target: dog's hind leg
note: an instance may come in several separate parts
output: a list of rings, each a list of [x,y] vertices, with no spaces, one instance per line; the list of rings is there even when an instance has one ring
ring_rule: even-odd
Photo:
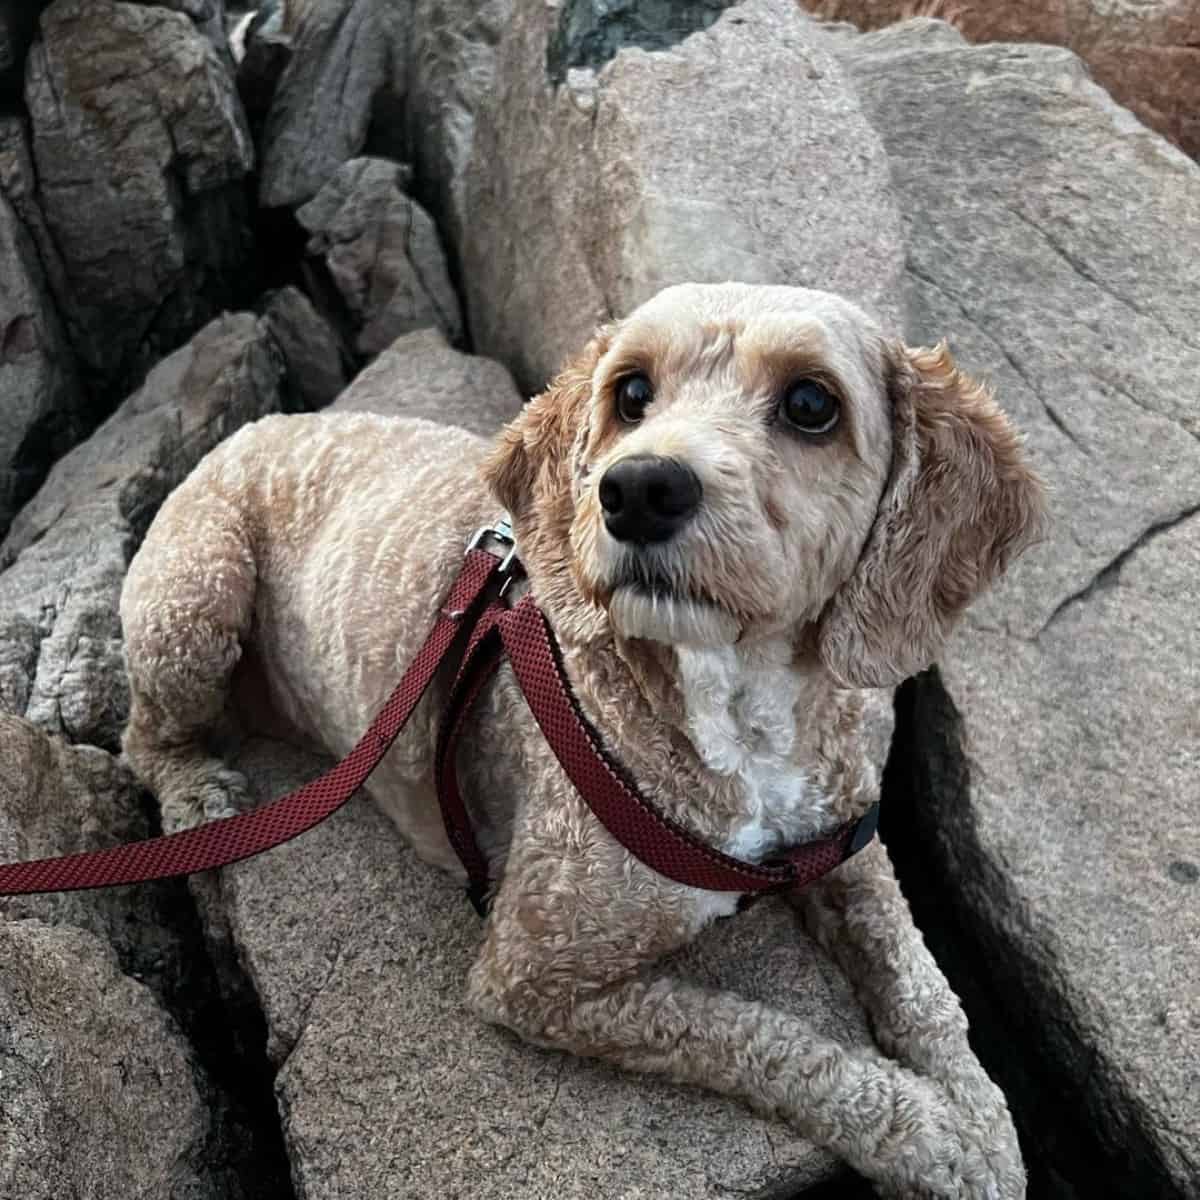
[[[251,626],[257,570],[244,514],[235,499],[222,490],[203,464],[163,505],[130,567],[120,603],[131,695],[131,711],[122,746],[131,766],[159,799],[164,829],[169,832],[237,811],[250,803],[245,780],[212,753],[212,737],[224,713],[230,679]]]

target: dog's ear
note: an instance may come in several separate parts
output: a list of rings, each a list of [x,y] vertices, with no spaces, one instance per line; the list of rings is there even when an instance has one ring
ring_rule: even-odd
[[[935,348],[911,349],[897,343],[887,347],[889,397],[892,405],[893,443],[891,474],[856,570],[830,601],[818,629],[818,647],[823,662],[840,681],[849,686],[886,687],[932,664],[957,619],[973,599],[1002,572],[1013,557],[1039,536],[1044,514],[1042,485],[1025,461],[1018,434],[987,389],[958,370],[944,342]]]
[[[607,330],[600,330],[579,355],[568,363],[545,391],[528,402],[518,416],[505,426],[483,466],[483,478],[499,501],[518,523],[524,519],[536,502],[543,505],[559,494],[569,502],[572,452],[579,438],[586,432],[586,414],[592,391],[593,372],[609,341]]]

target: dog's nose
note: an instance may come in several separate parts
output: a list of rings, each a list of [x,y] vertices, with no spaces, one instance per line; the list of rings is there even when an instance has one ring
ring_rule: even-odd
[[[690,467],[676,459],[648,456],[631,456],[620,461],[606,470],[599,483],[599,497],[607,530],[616,540],[649,543],[667,541],[687,522],[699,507],[702,491],[700,480]]]

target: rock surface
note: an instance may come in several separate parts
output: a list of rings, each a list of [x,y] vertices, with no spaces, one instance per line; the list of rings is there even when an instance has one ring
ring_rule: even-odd
[[[364,151],[373,118],[392,118],[397,125],[407,89],[407,49],[413,0],[384,3],[373,0],[311,0],[297,7],[295,18],[288,22],[292,54],[274,90],[263,139],[259,202],[265,207],[300,204],[315,195],[343,164]]]
[[[67,1196],[102,1200],[158,1200],[169,1195],[198,1200],[238,1200],[247,1195],[235,1177],[212,1164],[213,1123],[185,1041],[146,988],[121,974],[111,950],[99,939],[83,931],[27,920],[0,923],[0,1106],[0,1194],[25,1200],[62,1200]]]
[[[457,297],[451,284],[437,231],[430,216],[403,192],[408,174],[404,167],[381,159],[363,158],[344,163],[315,197],[296,212],[298,219],[310,235],[307,252],[322,257],[356,332],[355,347],[365,358],[376,355],[403,333],[435,325],[453,342],[461,338],[462,326]]]
[[[55,459],[77,442],[88,427],[86,398],[75,376],[73,357],[53,302],[34,239],[19,215],[31,202],[36,180],[25,142],[24,123],[17,118],[0,118],[0,397],[0,538],[17,510],[36,489]]]
[[[0,862],[19,861],[96,849],[152,836],[156,831],[149,817],[151,800],[143,794],[128,768],[105,751],[89,746],[71,746],[17,717],[0,714]],[[198,945],[182,942],[178,927],[189,907],[183,883],[164,882],[134,887],[22,897],[0,897],[0,919],[36,918],[48,924],[77,926],[109,942],[123,972],[144,982],[170,1011],[193,1010],[204,1002],[203,959],[197,955]]]
[[[1070,48],[1087,62],[1095,79],[1150,126],[1194,156],[1200,155],[1200,0],[1139,0],[1129,3],[1106,0],[1059,0],[1051,5],[1038,0],[957,0],[925,7],[944,12],[964,35],[973,42],[1047,42]],[[876,29],[905,18],[921,7],[910,0],[802,0],[805,6],[828,17],[848,21],[864,29]]]
[[[185,15],[161,7],[101,0],[57,0],[41,16],[41,36],[28,55],[26,91],[38,177],[38,195],[48,234],[39,244],[69,336],[90,384],[113,395],[137,384],[149,366],[240,294],[249,248],[243,187],[254,156],[228,68],[212,44]]]
[[[390,415],[417,417],[456,425],[488,438],[519,413],[523,400],[506,369],[494,360],[465,354],[451,347],[438,329],[424,329],[399,338],[362,371],[332,405],[335,410],[368,411]]]
[[[88,440],[58,462],[33,500],[20,512],[0,550],[0,709],[24,716],[46,730],[107,747],[115,746],[127,712],[127,685],[123,669],[117,604],[126,568],[157,507],[206,451],[242,424],[281,407],[281,360],[265,324],[246,313],[218,318],[151,372],[144,385]]]
[[[483,17],[469,4],[441,5],[431,27],[418,26],[410,85],[414,146],[420,133],[416,194],[439,198],[439,219],[455,240],[474,347],[508,364],[524,390],[537,391],[601,322],[631,309],[667,284],[691,279],[808,284],[841,292],[894,319],[903,256],[881,148],[818,33],[792,0],[744,0],[707,28],[654,53],[636,46],[640,33],[617,22],[604,25],[603,46],[627,39],[636,43],[600,66],[572,66],[606,6],[593,3],[488,6]],[[686,6],[691,14],[675,36],[710,22],[717,5]],[[710,123],[695,120],[700,111],[718,114]],[[671,39],[659,33],[651,42],[660,47]]]
[[[222,871],[221,885],[234,939],[268,1017],[270,1056],[280,1067],[277,1091],[297,1192],[310,1200],[348,1195],[458,1195],[466,1188],[483,1200],[542,1197],[791,1195],[811,1183],[840,1176],[839,1168],[779,1124],[764,1122],[724,1099],[614,1072],[594,1064],[533,1048],[471,1016],[463,1002],[464,980],[481,928],[459,890],[446,876],[416,860],[374,805],[360,797],[323,826],[270,854]],[[786,907],[765,902],[737,921],[724,922],[675,965],[685,974],[799,1011],[829,1035],[857,1044],[869,1038],[845,981],[810,945]],[[250,746],[240,761],[264,799],[278,795],[322,769],[320,761],[278,744],[260,742]],[[313,897],[320,897],[320,922],[313,922]]]
[[[894,802],[896,837],[910,829],[914,887],[945,879],[926,911],[958,914],[938,948],[962,990],[991,1010],[985,1042],[1020,1115],[1032,1160],[1053,1162],[1055,1194],[1192,1196],[1200,1174],[1199,977],[1191,949],[1200,937],[1200,832],[1183,803],[1194,792],[1200,683],[1194,616],[1200,548],[1200,420],[1195,381],[1200,374],[1200,168],[1117,106],[1065,49],[1029,46],[970,47],[944,24],[918,22],[837,43],[888,151],[907,234],[909,333],[920,342],[948,334],[963,366],[992,377],[1007,408],[1028,433],[1032,457],[1051,487],[1052,528],[1048,541],[1028,553],[999,592],[975,609],[943,660],[942,678],[925,678],[902,693],[896,779],[912,787],[912,810]],[[960,748],[954,707],[961,709],[967,745]]]
[[[347,382],[346,353],[336,333],[303,293],[295,286],[286,286],[271,296],[263,311],[270,332],[284,359],[288,411],[311,411],[324,407],[338,395]]]

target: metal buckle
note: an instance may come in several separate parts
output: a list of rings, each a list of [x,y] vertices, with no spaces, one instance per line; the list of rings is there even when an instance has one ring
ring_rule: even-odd
[[[504,594],[516,573],[522,569],[518,554],[514,532],[508,515],[504,514],[492,525],[486,525],[479,528],[468,541],[466,548],[467,553],[475,549],[484,548],[489,538],[508,548],[502,556],[498,571],[498,576],[504,579],[500,595]]]

